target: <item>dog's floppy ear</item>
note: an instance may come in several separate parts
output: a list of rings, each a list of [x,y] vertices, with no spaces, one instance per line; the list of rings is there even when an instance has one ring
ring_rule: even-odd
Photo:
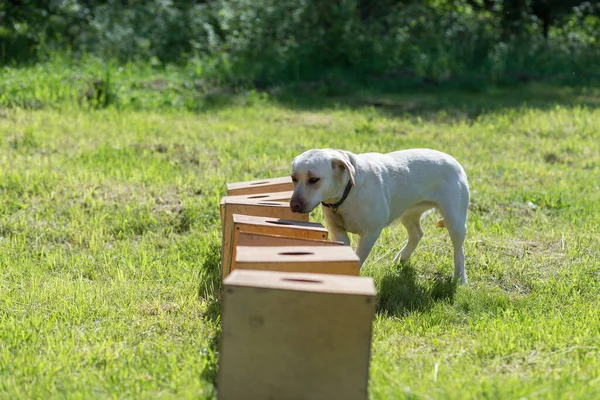
[[[344,169],[347,171],[351,182],[354,187],[355,183],[355,168],[350,161],[348,157],[344,154],[340,152],[336,152],[333,156],[332,161],[332,168],[335,169],[337,168]]]

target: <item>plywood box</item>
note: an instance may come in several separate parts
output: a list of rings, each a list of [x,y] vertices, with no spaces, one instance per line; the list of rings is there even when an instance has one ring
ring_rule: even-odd
[[[259,233],[243,232],[239,232],[239,237],[237,241],[238,246],[253,246],[257,247],[280,246],[341,246],[345,243],[338,241],[306,239]]]
[[[228,264],[222,263],[223,273],[223,278],[229,274],[235,264],[236,248],[239,244],[239,234],[242,232],[263,233],[294,238],[320,240],[327,241],[328,234],[327,230],[319,223],[289,220],[274,218],[234,214],[233,217],[233,225],[231,243],[229,247]],[[273,242],[272,246],[278,245]]]
[[[249,181],[243,182],[227,183],[227,196],[240,195],[247,195],[252,194],[273,192],[290,191],[294,189],[291,177],[287,176],[283,177]]]
[[[228,197],[221,198],[220,210],[222,222],[222,266],[229,266],[229,260],[232,232],[233,218],[233,214],[238,214],[254,216],[259,216],[279,218],[298,221],[308,221],[310,215],[306,214],[293,213],[290,209],[288,202],[258,201]]]
[[[292,196],[293,191],[282,191],[280,192],[269,192],[243,195],[225,196],[231,199],[238,200],[266,201],[278,201],[289,202]]]
[[[235,270],[224,282],[218,387],[218,400],[272,399],[351,400],[368,398],[368,382],[372,328],[375,305],[375,290],[372,278],[317,274],[301,274],[261,271]]]
[[[235,268],[247,270],[263,270],[285,272],[314,273],[358,276],[360,268],[359,258],[350,246],[313,247],[303,246],[272,246],[260,247],[238,246],[236,252]]]

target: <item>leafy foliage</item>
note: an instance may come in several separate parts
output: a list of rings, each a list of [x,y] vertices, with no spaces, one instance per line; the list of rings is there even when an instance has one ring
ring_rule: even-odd
[[[426,78],[438,81],[464,78],[489,81],[541,79],[548,75],[575,75],[582,77],[596,74],[600,59],[600,6],[597,1],[518,0],[429,0],[425,1],[325,0],[267,0],[259,2],[248,0],[219,0],[207,1],[159,0],[146,1],[130,0],[8,0],[0,5],[0,59],[8,62],[47,57],[57,52],[66,52],[74,56],[89,54],[124,61],[145,61],[155,66],[195,59],[202,73],[228,82],[251,81],[265,82],[314,79],[342,71],[351,75],[408,80]]]

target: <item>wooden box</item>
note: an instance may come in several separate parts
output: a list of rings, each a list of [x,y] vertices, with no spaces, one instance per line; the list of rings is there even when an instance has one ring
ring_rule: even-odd
[[[287,176],[286,177],[282,177],[258,180],[231,183],[227,183],[227,196],[240,195],[245,195],[271,192],[292,191],[294,189],[291,177]]]
[[[280,399],[343,400],[367,399],[372,326],[375,308],[375,290],[372,278],[317,274],[298,274],[277,272],[236,270],[225,279],[224,286],[218,384],[218,400]]]
[[[320,246],[316,247],[300,246],[270,246],[260,247],[238,246],[236,252],[235,269],[254,270],[263,270],[285,272],[312,273],[359,276],[360,267],[359,259],[350,246]]]
[[[238,246],[254,246],[258,247],[273,246],[337,246],[344,245],[344,243],[339,241],[323,240],[306,239],[259,233],[244,232],[240,231],[237,241]]]
[[[281,191],[283,192],[261,193],[243,195],[225,196],[231,199],[238,200],[265,201],[278,201],[289,202],[292,196],[293,191]]]
[[[279,218],[297,221],[308,221],[310,215],[306,214],[293,213],[290,209],[289,202],[259,201],[245,199],[241,199],[236,197],[223,197],[221,200],[220,209],[222,224],[222,266],[229,266],[229,259],[232,234],[233,214]]]
[[[328,231],[319,223],[289,220],[274,218],[234,214],[233,217],[233,223],[232,236],[229,248],[224,250],[229,252],[227,258],[228,264],[222,263],[222,276],[223,278],[229,274],[235,264],[236,248],[239,244],[239,235],[241,232],[262,233],[266,233],[279,236],[294,238],[319,240],[326,241],[328,236]],[[273,243],[271,246],[280,245]]]

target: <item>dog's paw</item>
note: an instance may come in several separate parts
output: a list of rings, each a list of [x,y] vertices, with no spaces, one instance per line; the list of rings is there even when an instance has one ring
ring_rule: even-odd
[[[392,261],[393,264],[404,264],[408,262],[408,259],[403,258],[402,255],[401,251],[396,254]]]

